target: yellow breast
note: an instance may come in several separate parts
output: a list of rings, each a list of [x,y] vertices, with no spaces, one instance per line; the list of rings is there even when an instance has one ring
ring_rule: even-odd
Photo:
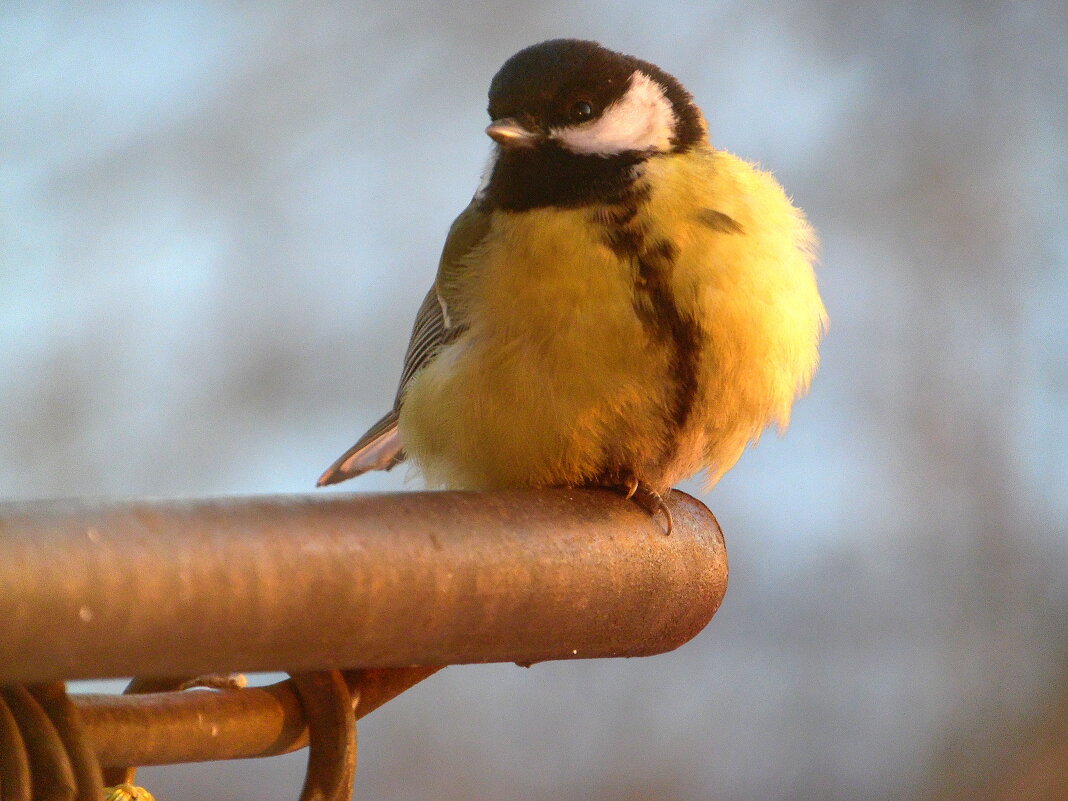
[[[671,426],[678,409],[677,349],[641,311],[643,264],[607,239],[605,209],[538,209],[515,213],[494,212],[488,236],[469,257],[460,292],[468,330],[411,380],[401,408],[400,431],[406,449],[433,484],[469,488],[579,484],[598,480],[606,470],[626,469],[653,486],[665,487],[708,466],[713,480],[732,465],[746,445],[773,421],[785,426],[793,398],[807,386],[817,359],[816,348],[824,314],[811,272],[811,231],[772,178],[727,154],[695,153],[651,159],[639,187],[640,203],[632,223],[645,240],[672,243],[666,285],[676,309],[700,331],[694,401],[682,428]]]
[[[806,391],[819,361],[818,344],[828,321],[813,271],[816,237],[801,211],[794,206],[773,176],[730,154],[719,150],[700,158],[652,160],[647,177],[656,188],[649,205],[649,224],[679,247],[673,278],[676,296],[702,323],[706,344],[701,373],[700,434],[688,442],[698,449],[711,486],[737,461],[745,447],[774,422],[783,431],[788,425],[793,401]],[[692,462],[678,466],[688,475],[693,473]],[[682,450],[679,457],[683,462],[695,456]]]

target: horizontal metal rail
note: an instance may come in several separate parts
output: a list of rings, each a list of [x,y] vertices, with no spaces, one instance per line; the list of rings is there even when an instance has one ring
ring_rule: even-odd
[[[139,695],[71,695],[102,768],[139,766],[275,756],[308,746],[308,723],[305,710],[289,680],[262,687],[251,687],[237,690],[168,692]],[[439,669],[428,667],[345,671],[344,678],[357,702],[356,717],[360,719]]]
[[[128,676],[165,676],[248,671],[390,668],[501,661],[528,663],[554,659],[649,655],[673,649],[700,632],[718,608],[726,588],[727,565],[722,536],[712,514],[695,499],[674,491],[667,501],[674,519],[674,532],[665,537],[663,521],[607,490],[559,490],[488,493],[423,493],[265,497],[211,500],[96,503],[70,501],[0,504],[0,684]]]
[[[104,784],[127,790],[139,765],[269,756],[309,746],[308,765],[300,801],[351,800],[357,749],[356,720],[447,664],[647,655],[675,648],[699,632],[718,608],[726,588],[727,566],[722,534],[705,506],[678,492],[667,500],[675,531],[666,537],[660,519],[607,491],[554,490],[495,493],[412,493],[397,495],[268,497],[204,501],[103,503],[64,501],[0,505],[0,796],[18,801],[52,797],[102,801]],[[285,670],[292,678],[268,687],[202,692],[180,690],[191,677],[236,671]],[[66,695],[64,679],[138,676],[123,696]]]

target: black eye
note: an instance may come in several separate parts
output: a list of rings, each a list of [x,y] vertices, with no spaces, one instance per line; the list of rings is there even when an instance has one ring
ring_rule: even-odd
[[[592,117],[594,112],[593,107],[588,101],[578,101],[570,108],[570,118],[576,122],[582,122],[588,120]]]

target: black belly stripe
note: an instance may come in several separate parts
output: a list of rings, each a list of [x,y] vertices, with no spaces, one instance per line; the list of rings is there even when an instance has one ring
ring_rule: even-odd
[[[606,227],[606,242],[619,257],[635,265],[633,309],[651,339],[666,344],[670,353],[670,373],[673,383],[672,400],[666,416],[667,424],[661,461],[666,462],[673,453],[678,436],[689,420],[698,396],[698,377],[702,332],[697,321],[680,310],[672,291],[671,281],[678,252],[674,244],[667,240],[649,238],[643,231],[638,221],[640,206],[648,197],[648,188],[634,185],[624,196],[621,202],[600,213],[600,220]]]
[[[675,389],[671,417],[677,432],[682,430],[688,421],[696,401],[698,389],[698,371],[701,340],[701,332],[696,320],[683,314],[675,301],[671,286],[671,281],[677,250],[673,244],[665,240],[657,240],[644,252],[637,256],[638,276],[636,286],[639,297],[645,295],[645,301],[636,299],[636,310],[647,309],[651,312],[643,322],[651,334],[669,343],[672,348],[671,372],[675,382]]]

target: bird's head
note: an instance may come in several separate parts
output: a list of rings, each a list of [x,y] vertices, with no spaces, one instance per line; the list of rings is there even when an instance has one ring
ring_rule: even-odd
[[[505,150],[559,147],[576,154],[606,157],[630,153],[656,154],[687,149],[706,137],[702,117],[691,96],[676,79],[651,63],[606,49],[593,41],[557,39],[534,45],[515,54],[503,65],[491,82],[488,111],[492,121],[486,132]]]
[[[691,96],[675,78],[649,62],[609,50],[592,41],[556,39],[528,47],[509,58],[491,81],[488,111],[492,122],[485,131],[498,145],[486,189],[490,198],[503,208],[518,209],[549,205],[572,206],[607,199],[642,160],[658,155],[684,152],[707,138],[704,119]]]

